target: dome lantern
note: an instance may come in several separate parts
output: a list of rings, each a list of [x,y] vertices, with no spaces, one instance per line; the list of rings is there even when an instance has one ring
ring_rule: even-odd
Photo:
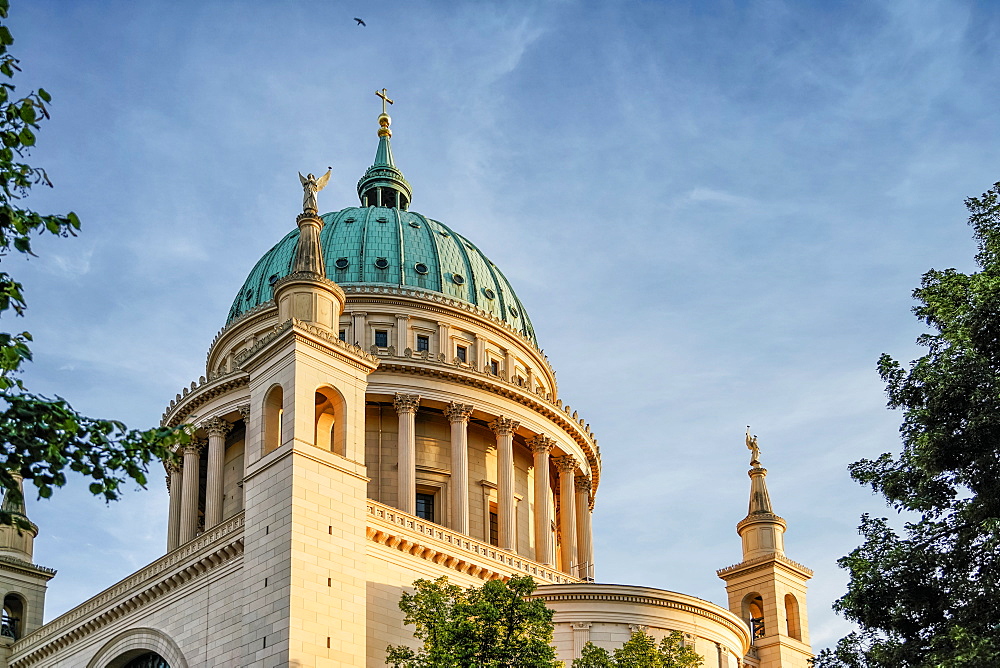
[[[412,197],[412,190],[402,173],[395,167],[390,144],[391,131],[390,129],[391,119],[386,112],[386,104],[394,104],[393,100],[388,98],[386,88],[374,93],[382,99],[382,113],[378,116],[379,128],[378,133],[379,141],[375,159],[372,165],[358,183],[358,194],[363,207],[370,207],[374,206],[399,209],[404,211],[408,210]]]

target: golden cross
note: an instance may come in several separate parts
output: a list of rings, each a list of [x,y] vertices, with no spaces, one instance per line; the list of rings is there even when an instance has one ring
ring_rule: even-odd
[[[386,103],[393,104],[393,100],[387,97],[387,90],[388,89],[384,88],[380,91],[376,91],[375,94],[382,99],[382,113],[385,114],[386,112]]]

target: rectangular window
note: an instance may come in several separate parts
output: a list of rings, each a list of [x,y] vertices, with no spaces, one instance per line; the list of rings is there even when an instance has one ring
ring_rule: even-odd
[[[429,337],[425,335],[417,335],[416,340],[416,351],[421,352],[429,351]]]
[[[463,362],[467,362],[467,348],[460,345],[456,347],[456,357],[459,361]]]
[[[346,331],[345,329],[341,329],[340,331],[339,329],[339,339],[346,342]]]
[[[499,376],[499,366],[498,361],[494,360],[490,360],[490,370],[493,376]]]
[[[416,515],[421,518],[428,521],[434,522],[435,499],[435,495],[424,493],[416,493]]]
[[[376,330],[374,334],[375,334],[375,345],[381,348],[388,347],[388,330]]]
[[[489,541],[491,545],[499,546],[499,537],[498,516],[495,504],[491,503],[491,509],[489,515]]]

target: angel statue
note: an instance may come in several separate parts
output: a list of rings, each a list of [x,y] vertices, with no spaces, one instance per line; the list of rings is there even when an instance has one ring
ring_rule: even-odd
[[[332,170],[328,169],[327,173],[318,179],[311,173],[304,177],[299,172],[299,178],[304,190],[303,199],[303,211],[315,214],[318,213],[317,193],[325,187],[329,181]]]
[[[759,455],[761,454],[756,435],[751,436],[749,424],[748,424],[746,435],[746,446],[751,452],[751,460],[750,462],[751,466],[760,466]]]

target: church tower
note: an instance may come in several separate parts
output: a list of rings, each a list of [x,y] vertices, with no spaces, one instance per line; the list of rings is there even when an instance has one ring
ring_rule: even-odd
[[[745,621],[751,628],[753,646],[747,658],[758,659],[760,668],[807,668],[812,654],[809,640],[806,602],[807,580],[813,576],[811,570],[785,556],[783,535],[787,527],[786,521],[774,513],[766,484],[767,470],[761,467],[757,437],[751,436],[748,427],[746,442],[752,454],[748,475],[751,481],[748,515],[736,525],[742,541],[743,559],[740,563],[717,571],[718,576],[726,582],[730,610]]]
[[[0,665],[5,665],[12,643],[42,626],[46,584],[56,572],[33,564],[33,541],[38,532],[38,527],[30,522],[26,514],[22,488],[18,477],[18,490],[5,490],[2,503],[2,510],[10,514],[15,521],[21,520],[22,526],[0,525],[0,594],[3,598],[2,615],[0,622]]]

